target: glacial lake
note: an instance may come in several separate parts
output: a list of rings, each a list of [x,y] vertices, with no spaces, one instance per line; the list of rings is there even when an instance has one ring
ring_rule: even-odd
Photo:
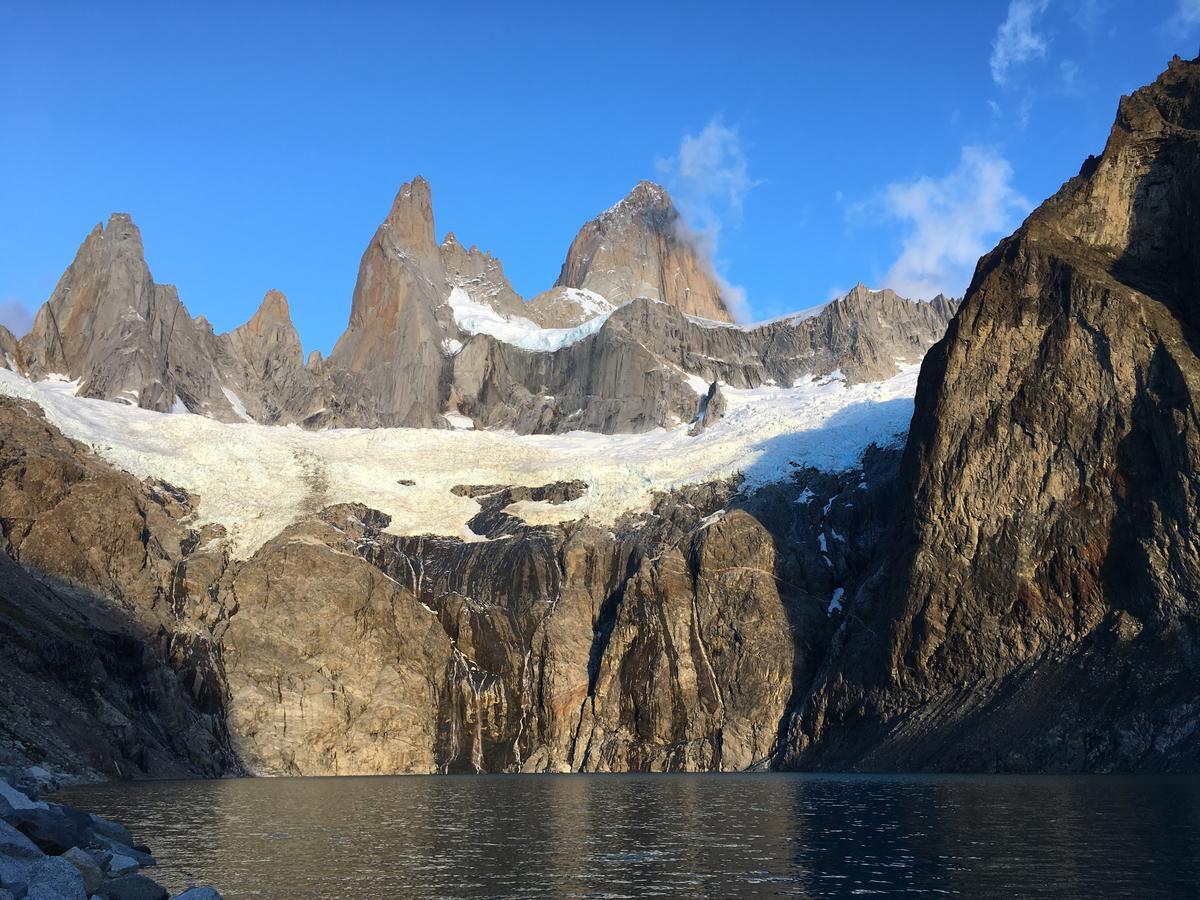
[[[754,775],[415,776],[120,783],[70,789],[54,798],[120,819],[156,853],[161,865],[148,873],[174,891],[190,883],[213,883],[228,900],[244,898],[733,897],[935,896],[1080,898],[1200,896],[1200,777],[849,776],[762,774]]]

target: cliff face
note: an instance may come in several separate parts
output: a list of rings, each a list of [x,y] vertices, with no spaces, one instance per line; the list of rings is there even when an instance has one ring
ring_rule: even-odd
[[[1195,513],[1200,481],[1196,288],[1200,256],[1195,209],[1200,197],[1200,62],[1175,61],[1155,83],[1122,100],[1106,149],[983,260],[949,332],[925,360],[905,459],[898,525],[873,582],[853,604],[853,614],[792,736],[789,765],[888,768],[1165,769],[1195,766],[1200,754],[1195,724],[1200,705],[1195,668],[1200,620],[1200,534]]]
[[[437,315],[449,291],[435,238],[429,184],[420,178],[402,187],[386,220],[381,224],[363,256],[353,296],[349,324],[330,355],[327,367],[332,379],[326,393],[329,412],[322,418],[322,424],[444,427],[442,412],[448,392],[445,383],[442,343],[448,334],[448,324]]]
[[[36,407],[7,400],[0,404],[0,525],[3,531],[0,577],[0,763],[36,763],[94,777],[217,775],[241,771],[225,722],[220,656],[208,628],[213,609],[201,569],[188,570],[183,560],[196,545],[214,536],[182,524],[195,511],[187,495],[161,483],[143,482],[115,470],[47,424]]]

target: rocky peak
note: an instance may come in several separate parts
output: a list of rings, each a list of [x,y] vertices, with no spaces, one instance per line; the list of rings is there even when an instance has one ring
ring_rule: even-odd
[[[96,353],[96,342],[112,338],[129,329],[140,329],[155,316],[159,297],[145,261],[140,232],[128,214],[116,213],[111,216],[106,226],[96,225],[81,244],[72,263],[60,279],[50,298],[38,311],[32,331],[23,341],[23,348],[35,378],[52,373],[66,374],[73,379],[81,379]]]
[[[250,334],[260,335],[281,328],[291,328],[290,308],[286,296],[278,290],[272,289],[267,291],[258,309],[249,321],[237,330]]]
[[[302,358],[302,348],[299,336],[291,320],[288,301],[283,293],[273,289],[268,291],[258,309],[249,321],[235,329],[230,335],[231,341],[243,356],[257,364],[267,357],[282,353],[295,361],[298,367]]]
[[[597,217],[597,221],[612,225],[627,222],[639,217],[649,228],[668,231],[673,229],[679,216],[670,195],[662,186],[647,180],[642,180],[621,200]]]
[[[330,410],[324,424],[348,423],[397,426],[442,427],[446,424],[441,415],[445,400],[442,343],[454,327],[445,303],[450,287],[435,238],[430,188],[422,177],[402,186],[387,216],[364,251],[354,289],[348,326],[327,360],[336,383],[330,385],[327,399]]]
[[[622,200],[583,226],[571,245],[555,286],[591,290],[618,306],[640,297],[668,302],[686,313],[720,321],[732,321],[721,295],[720,287],[710,264],[699,251],[666,190],[650,181],[642,181]]]
[[[98,225],[87,236],[51,296],[37,314],[32,332],[20,344],[32,378],[61,374],[79,382],[79,395],[120,401],[166,412],[182,404],[192,411],[221,416],[233,415],[221,393],[207,341],[213,336],[206,322],[194,322],[181,302],[174,287],[155,283],[145,260],[140,231],[127,213],[116,213],[103,228]]]
[[[437,256],[438,248],[435,235],[430,186],[424,178],[417,176],[410,182],[402,185],[385,220],[380,227],[381,234],[386,231],[395,249],[428,258]]]
[[[505,275],[502,262],[489,252],[483,251],[473,244],[468,250],[458,240],[453,232],[448,232],[440,247],[441,262],[447,280],[450,285],[461,288],[475,300],[486,304],[503,313],[524,315],[522,298],[513,288]]]

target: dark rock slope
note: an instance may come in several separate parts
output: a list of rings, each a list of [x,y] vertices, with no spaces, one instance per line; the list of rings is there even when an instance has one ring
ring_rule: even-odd
[[[1175,61],[1155,83],[1123,99],[1105,149],[980,263],[958,316],[924,363],[904,466],[900,518],[876,577],[857,599],[818,685],[794,729],[785,761],[791,766],[956,769],[1193,769],[1200,761],[1200,530],[1200,432],[1196,418],[1200,375],[1197,302],[1200,262],[1200,61]]]
[[[115,470],[47,424],[37,407],[6,400],[0,404],[0,526],[4,535],[0,562],[0,764],[36,763],[90,777],[216,775],[240,770],[225,726],[219,652],[206,625],[211,613],[203,569],[182,560],[211,536],[183,525],[193,508],[187,496],[161,483],[144,483]]]

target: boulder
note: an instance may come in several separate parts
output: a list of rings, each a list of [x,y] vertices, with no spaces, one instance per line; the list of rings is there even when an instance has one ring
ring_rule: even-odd
[[[131,874],[106,881],[102,888],[102,894],[111,900],[168,900],[168,892],[160,885],[145,876],[138,874]]]
[[[23,793],[12,786],[6,780],[0,779],[0,816],[7,818],[9,812],[15,810],[38,809],[47,809],[48,805],[43,802],[32,800]]]
[[[44,855],[33,842],[15,827],[7,822],[0,820],[0,855],[18,858],[31,859]]]
[[[61,857],[50,857],[35,862],[30,871],[26,900],[86,900],[88,895],[85,891],[83,876],[71,862]]]
[[[142,864],[132,857],[119,853],[111,854],[107,864],[106,870],[110,876],[121,876],[133,873],[142,867]]]
[[[220,893],[211,886],[200,886],[198,887],[191,887],[176,896],[175,900],[222,900]]]
[[[77,820],[64,814],[59,810],[41,809],[15,810],[9,817],[9,822],[41,849],[45,853],[59,855],[74,847],[91,843],[92,836],[89,830],[81,826]]]
[[[122,824],[91,813],[89,819],[93,830],[126,846],[133,846],[134,840],[130,832]]]
[[[60,857],[66,860],[78,869],[83,878],[85,890],[90,896],[102,885],[104,878],[104,873],[101,868],[91,854],[75,846]]]

